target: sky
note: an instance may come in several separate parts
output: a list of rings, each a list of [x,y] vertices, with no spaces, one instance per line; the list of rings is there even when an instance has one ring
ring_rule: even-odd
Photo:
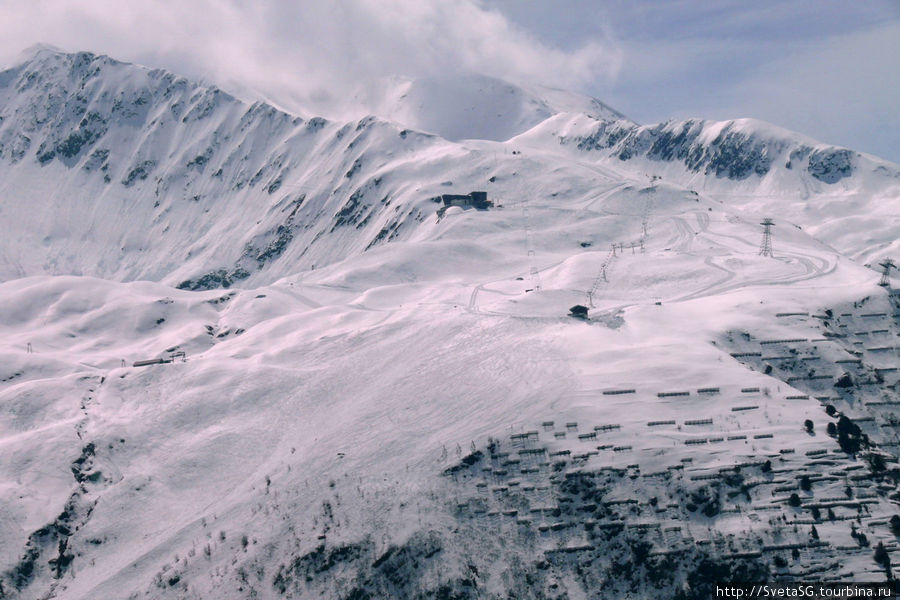
[[[0,0],[0,65],[13,65],[23,49],[44,42],[68,51],[87,50],[184,74],[246,96],[263,96],[288,109],[337,116],[362,111],[389,76],[432,77],[461,72],[476,72],[517,82],[543,84],[591,94],[642,124],[687,117],[718,119],[749,117],[762,119],[826,142],[900,161],[900,0],[781,0],[719,0],[715,2],[678,0],[193,0],[189,2],[163,0]]]

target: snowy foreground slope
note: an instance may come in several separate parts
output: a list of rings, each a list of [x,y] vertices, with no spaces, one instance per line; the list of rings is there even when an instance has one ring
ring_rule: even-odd
[[[295,117],[171,75],[85,53],[69,55],[42,49],[0,77],[0,598],[704,598],[711,582],[786,579],[881,581],[896,557],[898,367],[899,297],[868,265],[899,254],[900,172],[895,165],[751,121],[690,121],[640,127],[602,105],[537,93],[478,78],[465,80],[462,107],[484,110],[484,120],[426,108],[454,90],[448,83],[419,82],[401,90],[417,102],[390,117],[480,138],[454,141],[373,116],[351,124]],[[486,190],[493,208],[438,211],[437,195]],[[762,217],[774,218],[774,257],[759,256]],[[139,368],[133,362],[181,352],[173,361]],[[566,316],[576,303],[591,308],[587,321]]]

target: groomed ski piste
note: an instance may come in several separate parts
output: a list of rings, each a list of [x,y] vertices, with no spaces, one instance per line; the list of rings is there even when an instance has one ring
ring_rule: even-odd
[[[685,122],[639,127],[618,114],[554,113],[533,126],[519,107],[501,107],[516,119],[490,129],[519,134],[504,141],[446,139],[373,117],[352,123],[300,118],[203,88],[172,75],[91,55],[40,51],[0,79],[0,598],[702,598],[714,582],[792,580],[885,581],[899,547],[897,422],[900,312],[896,277],[883,284],[879,263],[897,252],[900,173],[896,165],[754,122]],[[442,207],[441,195],[486,190],[491,208]],[[773,218],[772,256],[760,255],[763,218]],[[665,152],[658,144],[668,131],[681,135]],[[568,316],[576,304],[589,308],[587,319]]]

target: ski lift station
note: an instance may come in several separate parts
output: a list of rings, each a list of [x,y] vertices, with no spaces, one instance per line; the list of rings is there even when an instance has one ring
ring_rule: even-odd
[[[483,191],[473,191],[466,195],[452,194],[445,194],[440,196],[445,209],[455,205],[463,208],[475,208],[481,210],[485,210],[493,206],[493,203],[487,199],[487,192]]]

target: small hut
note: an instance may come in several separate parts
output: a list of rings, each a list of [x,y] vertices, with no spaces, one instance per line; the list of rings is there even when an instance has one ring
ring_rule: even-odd
[[[588,308],[582,305],[575,305],[569,309],[569,316],[576,318],[583,319],[588,319]]]

